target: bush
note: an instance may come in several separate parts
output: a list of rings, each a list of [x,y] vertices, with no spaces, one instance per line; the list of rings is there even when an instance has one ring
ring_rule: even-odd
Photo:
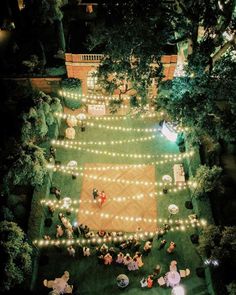
[[[82,82],[78,79],[73,78],[70,78],[62,80],[62,90],[73,94],[82,94],[81,83]],[[65,106],[71,109],[77,109],[79,108],[83,105],[81,100],[80,99],[76,100],[71,98],[65,97],[64,98],[64,102]]]
[[[12,212],[8,207],[4,206],[3,205],[0,209],[0,220],[2,221],[6,220],[7,221],[12,221],[14,220],[14,216]]]

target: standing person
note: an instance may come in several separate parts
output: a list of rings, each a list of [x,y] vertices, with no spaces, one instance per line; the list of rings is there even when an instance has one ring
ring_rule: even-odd
[[[138,267],[141,268],[144,264],[142,260],[142,256],[141,252],[136,252],[136,253],[133,258],[134,259],[136,259],[138,264]]]
[[[164,248],[167,242],[164,238],[162,241],[161,239],[161,242],[158,248],[158,250],[160,250]]]
[[[176,244],[172,241],[171,241],[169,246],[167,250],[167,251],[169,254],[173,253],[175,248],[176,248]]]
[[[119,252],[119,255],[118,253],[116,261],[118,264],[122,264],[124,259],[124,254],[121,252]]]
[[[93,195],[93,199],[96,200],[99,195],[99,191],[95,188],[93,188],[92,195]]]
[[[100,209],[105,202],[106,202],[107,198],[107,197],[104,191],[102,191],[99,196]]]
[[[67,249],[68,252],[70,256],[75,257],[75,250],[71,244]]]
[[[147,254],[151,252],[152,245],[152,242],[151,241],[147,241],[144,246],[143,248],[143,252],[145,255],[149,255]]]

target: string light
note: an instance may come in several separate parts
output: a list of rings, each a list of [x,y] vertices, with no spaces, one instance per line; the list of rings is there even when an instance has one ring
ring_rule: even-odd
[[[140,132],[155,133],[161,131],[157,128],[127,128],[120,126],[112,126],[101,124],[96,124],[92,122],[87,122],[87,125],[91,127],[94,127],[102,129],[113,130],[127,132]]]
[[[152,186],[152,185],[161,187],[166,186],[171,187],[171,183],[172,184],[174,188],[175,186],[176,188],[184,186],[187,184],[185,182],[181,183],[178,183],[178,185],[176,185],[169,182],[154,182],[148,181],[130,180],[118,178],[112,178],[104,176],[100,176],[89,174],[88,174],[81,172],[79,173],[69,167],[62,168],[61,166],[55,166],[52,164],[48,164],[46,168],[51,169],[55,172],[62,172],[66,174],[80,176],[87,178],[93,179],[95,180],[99,180],[107,182],[120,183],[130,185],[132,184],[137,185]]]
[[[77,94],[63,91],[59,91],[59,95],[72,99],[77,100],[87,101],[92,100],[97,100],[114,101],[120,101],[120,98],[118,97],[109,96],[95,95],[89,95]],[[122,99],[122,101],[129,101],[130,99],[130,97],[128,96],[123,96]],[[139,101],[140,100],[142,99],[138,97]]]
[[[68,205],[64,205],[63,200],[61,201],[60,199],[59,201],[55,200],[51,200],[43,199],[42,201],[41,199],[41,204],[46,206],[50,206],[51,205],[55,207],[55,209],[66,209],[68,208]],[[118,202],[123,202],[129,200],[140,200],[145,197],[144,196],[143,194],[138,194],[140,195],[127,196],[129,197],[125,196],[112,197],[107,200],[107,202],[115,201]],[[69,207],[74,209],[72,210],[76,210],[77,207],[73,207],[73,205],[75,205],[83,203],[88,203],[93,204],[91,203],[97,204],[97,201],[95,200],[76,200],[72,201],[72,205],[69,206]],[[177,193],[181,191],[185,190],[188,188],[185,186],[181,186],[183,187],[172,188],[174,189],[169,188],[168,191],[168,193]],[[147,193],[146,196],[151,198],[155,198],[158,196],[162,196],[165,194],[161,191],[157,192],[155,192]]]
[[[109,156],[114,157],[128,158],[143,159],[160,158],[169,159],[173,159],[173,161],[181,160],[185,158],[186,157],[192,156],[194,152],[192,151],[180,154],[163,154],[159,155],[147,154],[131,154],[115,152],[110,152],[105,150],[101,150],[86,148],[78,146],[75,146],[67,141],[53,140],[52,139],[51,144],[55,146],[59,146],[65,148],[83,151],[95,154],[100,154]],[[159,161],[150,164],[163,164],[163,162],[162,161],[158,162]]]
[[[157,136],[155,135],[151,135],[153,136],[142,137],[129,139],[121,140],[102,141],[83,141],[65,140],[52,140],[51,142],[52,144],[56,144],[59,146],[67,146],[86,145],[102,145],[100,146],[109,145],[115,145],[127,143],[140,142],[149,141],[155,138]]]
[[[87,239],[83,238],[71,239],[59,239],[43,240],[45,239],[34,240],[33,243],[36,246],[60,246],[92,244],[99,244],[113,242],[128,240],[134,238],[138,240],[143,239],[147,240],[153,237],[159,233],[163,233],[164,232],[161,228],[154,232],[148,232],[128,234],[123,234],[125,235],[119,237],[118,232],[112,231],[113,236],[105,237],[101,237],[95,236]],[[184,231],[188,229],[194,228],[196,226],[198,227],[205,226],[206,222],[205,220],[203,225],[200,220],[192,223],[188,220],[169,220],[169,224],[167,220],[159,219],[159,221],[166,221],[165,224],[170,226],[169,231],[173,232],[176,231]],[[181,225],[175,225],[179,223]]]
[[[110,115],[102,116],[91,116],[86,114],[86,120],[94,120],[99,121],[97,120],[110,121],[114,121],[127,120],[128,118],[132,119],[133,118],[137,119],[142,118],[140,119],[147,118],[162,117],[164,114],[164,112],[157,113],[155,112],[148,112],[144,114],[141,114],[140,116],[128,114],[124,115],[116,115],[108,116]],[[79,119],[79,115],[74,115],[56,112],[53,114],[57,117],[64,119],[73,118],[79,120],[77,121],[82,121],[80,120]]]

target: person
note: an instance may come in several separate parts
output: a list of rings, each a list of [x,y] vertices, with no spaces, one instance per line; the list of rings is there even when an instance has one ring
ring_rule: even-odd
[[[128,266],[128,265],[132,260],[132,259],[129,253],[128,253],[124,256],[123,263],[124,265]]]
[[[153,276],[158,276],[160,274],[161,270],[161,267],[158,263],[154,269]]]
[[[99,195],[99,191],[95,188],[93,188],[92,195],[93,195],[93,199],[96,200]]]
[[[142,256],[141,252],[136,252],[133,258],[134,259],[136,259],[138,264],[138,267],[141,268],[144,264],[142,260]]]
[[[129,264],[127,266],[129,271],[130,270],[131,272],[131,270],[134,271],[139,269],[138,262],[136,258],[133,258]]]
[[[105,203],[107,198],[105,192],[103,191],[99,194],[99,197],[100,209],[104,203]]]
[[[55,160],[56,156],[56,149],[55,148],[51,146],[50,149],[50,154]]]
[[[152,245],[151,241],[147,241],[145,244],[143,249],[145,254],[147,255],[147,254],[151,252]]]
[[[105,244],[103,244],[100,249],[101,254],[105,255],[108,251],[108,246]]]
[[[73,229],[72,228],[68,228],[64,230],[66,231],[65,232],[68,239],[73,239]]]
[[[55,195],[58,200],[60,200],[61,194],[61,190],[59,188],[55,187],[51,187],[50,189],[50,193]]]
[[[147,287],[148,283],[147,285],[147,279],[143,277],[140,282],[142,288],[143,288]]]
[[[123,263],[124,255],[122,252],[119,252],[119,255],[118,253],[116,261],[118,264],[122,264]]]
[[[175,248],[176,248],[176,244],[172,241],[171,241],[167,250],[167,251],[169,254],[173,253]]]
[[[75,250],[71,244],[67,249],[68,252],[70,256],[75,257]]]
[[[45,235],[43,236],[44,240],[51,240],[51,237],[49,235]]]
[[[90,250],[91,249],[87,247],[83,247],[83,255],[88,257],[89,256],[91,255]]]
[[[147,286],[148,288],[152,288],[153,286],[153,275],[149,275],[147,279]]]
[[[161,242],[158,248],[158,250],[160,250],[164,248],[167,242],[164,238],[162,241],[161,239]]]
[[[172,262],[171,260],[170,267],[170,271],[177,271],[177,262],[178,261],[174,260]]]
[[[48,206],[48,211],[51,216],[52,218],[53,216],[55,211],[55,207],[51,204],[49,205]]]
[[[56,232],[57,230],[56,234],[56,238],[62,237],[64,233],[64,232],[61,226],[60,225],[56,225]]]
[[[108,253],[104,256],[104,264],[106,265],[110,265],[111,264],[113,260],[111,255]]]

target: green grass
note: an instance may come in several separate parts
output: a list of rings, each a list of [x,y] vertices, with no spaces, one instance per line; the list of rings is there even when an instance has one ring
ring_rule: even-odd
[[[201,266],[201,261],[190,239],[190,234],[195,233],[195,229],[189,229],[184,232],[179,231],[169,232],[164,236],[168,243],[172,240],[177,244],[176,251],[170,255],[167,254],[165,249],[159,251],[157,247],[160,241],[154,240],[152,251],[148,256],[143,257],[144,267],[136,272],[129,272],[125,266],[112,265],[112,266],[99,265],[95,255],[87,258],[77,254],[75,258],[69,257],[65,246],[60,249],[52,246],[46,248],[42,248],[41,254],[49,256],[49,262],[44,265],[40,265],[34,291],[38,294],[47,294],[49,290],[42,285],[43,278],[53,279],[62,275],[65,270],[70,271],[70,283],[74,285],[74,291],[78,290],[80,294],[84,295],[109,294],[119,294],[123,293],[133,295],[148,292],[148,294],[171,294],[171,288],[161,288],[156,285],[151,289],[141,289],[139,281],[142,277],[152,273],[156,264],[160,264],[162,268],[161,275],[165,274],[169,268],[170,261],[175,259],[178,263],[178,269],[183,269],[188,268],[192,271],[190,277],[182,279],[181,283],[185,286],[188,295],[203,295],[202,291],[206,289],[204,280],[197,277],[195,271],[196,267]],[[177,145],[168,141],[157,133],[157,137],[151,141],[108,146],[102,147],[98,146],[88,147],[99,150],[105,150],[122,153],[151,154],[157,154],[156,160],[161,160],[160,155],[167,154],[179,153]],[[86,163],[102,163],[127,164],[148,163],[148,159],[141,159],[110,157],[106,155],[98,155],[82,151],[66,150],[62,148],[57,148],[57,158],[62,164],[66,164],[71,160],[76,160],[81,167]],[[85,132],[81,132],[77,127],[77,140],[86,141],[102,141],[119,140],[133,138],[137,138],[150,135],[150,133],[125,132],[95,128],[87,126]],[[184,205],[186,200],[190,198],[188,189],[177,193],[170,193],[157,197],[157,214],[158,218],[167,219],[169,214],[167,208],[169,204],[173,203],[179,206],[180,212],[176,218],[185,218],[192,213],[191,210],[187,210]],[[67,196],[78,200],[80,195],[82,180],[79,176],[75,181],[68,175],[55,172],[53,176],[53,185],[62,189],[62,197]],[[104,124],[116,126],[139,128],[156,128],[158,125],[154,119],[133,119],[109,122],[105,121],[94,121],[95,124]],[[165,174],[173,175],[172,167],[174,162],[160,165],[156,165],[156,181],[161,181],[162,176]],[[130,284],[125,290],[120,290],[116,285],[116,276],[121,273],[126,273],[130,279]],[[55,232],[55,224],[60,224],[55,211],[51,228],[45,228],[45,234],[48,234],[54,238]],[[70,220],[75,222],[76,216],[71,214]],[[61,134],[64,134],[65,127],[62,123]],[[54,195],[49,195],[47,199],[55,199]],[[91,247],[93,254],[95,249]],[[141,241],[143,247],[144,241]]]

